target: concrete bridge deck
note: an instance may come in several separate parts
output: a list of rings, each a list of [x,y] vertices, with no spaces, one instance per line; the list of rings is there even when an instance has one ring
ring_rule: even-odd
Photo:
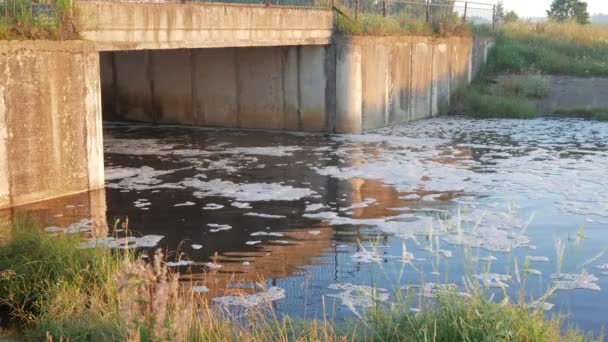
[[[95,42],[100,51],[155,49],[194,48],[244,47],[269,46],[324,45],[330,44],[333,28],[333,14],[331,9],[299,7],[193,2],[147,2],[81,1],[78,6],[83,23],[82,35],[87,40]]]

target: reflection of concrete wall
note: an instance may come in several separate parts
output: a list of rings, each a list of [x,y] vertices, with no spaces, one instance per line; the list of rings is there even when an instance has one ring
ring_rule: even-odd
[[[82,33],[85,39],[96,42],[101,51],[110,50],[171,49],[180,48],[208,48],[217,47],[310,45],[329,44],[333,28],[333,14],[331,10],[281,7],[260,5],[229,4],[190,2],[183,3],[173,2],[154,3],[136,2],[81,1],[78,5],[83,23]]]
[[[99,81],[99,58],[92,45],[81,42],[31,42],[4,42],[0,44],[0,129],[0,207],[6,207],[103,187],[103,154]]]
[[[459,38],[437,39],[422,37],[344,37],[336,39],[336,131],[343,133],[359,132],[394,124],[436,115],[448,109],[451,94],[457,89],[469,83],[485,61],[489,50],[493,45],[493,40],[485,38]]]
[[[326,62],[327,46],[295,46],[289,47],[193,49],[116,52],[101,53],[102,77],[102,89],[104,101],[104,115],[109,118],[121,118],[140,121],[243,128],[260,128],[322,131],[327,130],[327,103],[328,83],[332,78]]]

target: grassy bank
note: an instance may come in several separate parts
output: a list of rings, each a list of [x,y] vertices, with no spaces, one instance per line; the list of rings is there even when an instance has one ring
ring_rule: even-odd
[[[32,340],[45,339],[79,341],[103,341],[120,340],[143,341],[335,341],[356,340],[361,341],[382,340],[387,341],[406,340],[410,341],[517,340],[542,341],[592,341],[592,337],[571,329],[563,331],[560,319],[546,320],[541,311],[531,311],[522,304],[495,303],[487,300],[481,293],[465,296],[449,292],[430,302],[419,312],[411,312],[409,299],[398,300],[389,307],[378,305],[357,322],[340,326],[328,321],[294,321],[286,317],[279,317],[270,310],[257,309],[247,311],[247,316],[234,319],[226,309],[211,308],[206,299],[177,281],[177,277],[164,266],[158,252],[152,265],[136,259],[132,253],[118,253],[100,249],[79,249],[79,237],[62,235],[51,237],[40,232],[37,226],[29,223],[18,223],[14,230],[12,242],[0,249],[0,304],[11,316],[23,335]]]
[[[581,25],[573,22],[557,23],[553,22],[536,24],[519,22],[504,25],[497,33],[496,47],[489,57],[487,72],[492,74],[503,73],[535,73],[586,76],[608,76],[608,61],[606,57],[608,53],[608,26],[600,25]]]
[[[337,25],[336,28],[337,32],[344,35],[363,36],[471,36],[471,27],[456,16],[452,17],[444,16],[428,24],[419,17],[412,17],[412,13],[406,12],[398,13],[386,16],[380,14],[370,13],[359,13],[356,17],[351,9],[344,8],[340,8],[340,12],[336,16]]]
[[[604,76],[608,75],[608,32],[608,26],[596,25],[582,25],[572,22],[558,23],[552,22],[536,24],[521,22],[502,25],[494,34],[496,38],[496,45],[489,55],[487,62],[470,88],[457,94],[453,100],[453,112],[464,113],[480,117],[517,118],[532,118],[551,113],[540,113],[534,101],[541,100],[550,94],[550,84],[542,75]],[[562,110],[555,114],[596,119],[606,119],[605,110],[574,110]],[[514,77],[500,77],[500,75],[518,75]]]
[[[3,14],[0,20],[0,39],[5,40],[20,40],[41,39],[58,40],[79,39],[78,26],[79,22],[77,12],[73,5],[73,0],[53,0],[42,4],[28,0],[5,0],[0,6],[0,13]]]

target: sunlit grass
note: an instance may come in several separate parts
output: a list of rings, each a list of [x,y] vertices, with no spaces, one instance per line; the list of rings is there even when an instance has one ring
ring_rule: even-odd
[[[581,76],[600,75],[608,75],[608,61],[605,57],[608,53],[608,26],[598,25],[582,25],[570,22],[562,23],[551,22],[538,24],[520,22],[505,25],[498,30],[496,46],[489,59],[488,64],[490,70],[494,73],[527,73],[564,74]]]
[[[178,282],[178,276],[164,265],[162,253],[157,252],[151,263],[136,258],[133,253],[118,252],[101,249],[80,249],[78,237],[65,235],[49,236],[36,225],[26,221],[19,221],[15,227],[12,241],[0,250],[0,265],[3,275],[0,279],[0,303],[20,325],[24,335],[31,340],[46,340],[97,341],[129,340],[134,341],[410,341],[514,340],[537,341],[593,341],[592,337],[573,329],[565,329],[560,318],[545,319],[542,312],[528,308],[524,303],[494,302],[475,286],[469,284],[466,295],[447,292],[434,299],[421,299],[402,287],[397,287],[394,295],[396,299],[388,305],[380,303],[361,313],[360,319],[349,323],[338,324],[329,319],[303,321],[277,315],[270,304],[248,310],[237,318],[225,308],[211,306],[204,296],[195,292],[186,284]],[[421,309],[418,313],[410,309],[415,305]],[[409,267],[410,262],[404,262],[402,267]]]

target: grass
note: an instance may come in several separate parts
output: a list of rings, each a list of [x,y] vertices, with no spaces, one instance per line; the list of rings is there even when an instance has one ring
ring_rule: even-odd
[[[601,75],[608,75],[608,61],[605,57],[608,53],[608,26],[600,25],[581,25],[573,22],[559,23],[552,22],[535,24],[520,22],[502,26],[497,33],[496,47],[490,55],[488,63],[489,68],[492,73],[531,73],[558,74],[582,76]]]
[[[522,77],[510,77],[500,82],[500,93],[501,93],[507,96],[516,97],[523,97],[537,99],[543,99],[550,95],[551,88],[549,80],[545,77],[541,75],[529,75]]]
[[[472,86],[467,89],[458,93],[453,97],[452,102],[457,104],[453,106],[453,110],[465,113],[472,116],[482,118],[507,118],[528,119],[538,117],[540,114],[535,105],[527,99],[522,97],[492,94],[487,92],[487,88],[476,86]]]
[[[600,121],[608,121],[608,108],[570,108],[568,109],[561,109],[557,110],[552,114],[559,116],[576,117],[588,119],[592,119]]]
[[[550,94],[550,81],[543,75],[608,76],[608,36],[608,26],[600,25],[581,25],[573,22],[557,23],[553,22],[541,23],[517,22],[503,25],[495,31],[496,41],[495,48],[489,54],[487,63],[482,68],[470,89],[463,91],[454,98],[453,111],[481,117],[518,118],[533,118],[541,115],[535,107],[533,100],[541,100]],[[606,110],[600,108],[588,109],[573,108],[558,111],[553,114],[575,116],[603,120],[608,118]]]
[[[36,16],[31,8],[36,2],[28,0],[17,1],[15,0],[7,0],[0,4],[0,13],[8,12],[8,16],[0,19],[0,39],[5,40],[17,40],[40,39],[58,40],[77,39],[81,38],[78,32],[78,16],[70,0],[54,0],[50,2],[50,11],[47,13],[41,13]]]
[[[367,13],[360,13],[355,17],[354,13],[344,8],[340,8],[341,14],[337,14],[337,24],[336,29],[338,33],[346,35],[359,36],[471,36],[470,25],[463,23],[456,18],[449,18],[434,22],[429,25],[405,12],[391,15],[385,17],[379,14]]]
[[[194,341],[372,341],[471,341],[475,340],[578,341],[592,341],[593,337],[574,329],[565,329],[560,318],[546,319],[541,311],[532,311],[523,304],[497,303],[489,300],[479,291],[466,296],[447,293],[427,303],[419,314],[410,310],[411,296],[401,297],[388,307],[378,304],[353,324],[339,325],[331,321],[295,321],[287,317],[280,317],[272,310],[255,309],[236,319],[230,312],[210,306],[205,298],[191,291],[189,285],[178,282],[178,277],[164,266],[161,253],[157,252],[151,264],[138,259],[131,253],[118,253],[100,249],[79,249],[79,237],[62,235],[52,237],[42,232],[37,225],[21,220],[16,224],[11,242],[0,249],[0,306],[9,312],[28,340],[110,341],[114,340],[147,341],[189,340]]]

